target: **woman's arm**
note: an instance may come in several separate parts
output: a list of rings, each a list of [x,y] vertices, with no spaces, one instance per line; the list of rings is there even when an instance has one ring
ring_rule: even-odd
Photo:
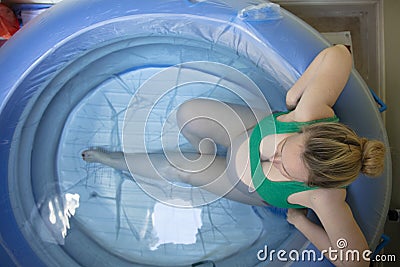
[[[332,116],[334,114],[332,108],[348,80],[352,67],[352,58],[350,53],[346,47],[342,45],[338,45],[324,49],[314,59],[303,74],[287,93],[286,101],[288,108],[294,109],[291,115],[291,119],[298,121],[308,121]]]
[[[289,209],[287,214],[287,218],[288,222],[292,224],[300,231],[305,235],[307,239],[311,241],[316,247],[322,251],[321,247],[322,248],[327,248],[332,245],[328,236],[324,229],[319,225],[316,224],[308,219],[303,211],[299,209]]]
[[[369,249],[364,236],[356,222],[349,207],[345,201],[345,195],[344,190],[332,189],[317,189],[310,200],[311,208],[315,211],[321,222],[323,227],[315,224],[308,219],[305,215],[301,215],[298,211],[291,211],[288,215],[288,221],[294,225],[321,251],[337,250],[337,252],[331,254],[330,260],[337,266],[369,266],[368,262],[363,258],[363,253]],[[340,247],[341,243],[346,243],[346,247]],[[325,256],[329,259],[329,254],[325,252]],[[364,256],[370,256],[367,252]],[[359,256],[358,261],[356,256]]]

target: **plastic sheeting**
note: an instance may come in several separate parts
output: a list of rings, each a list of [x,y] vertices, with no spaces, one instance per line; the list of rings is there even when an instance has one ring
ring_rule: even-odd
[[[257,252],[267,245],[272,249],[302,249],[309,243],[282,218],[264,209],[243,205],[223,199],[203,207],[180,209],[161,204],[142,192],[130,175],[95,164],[87,164],[80,159],[80,152],[87,147],[102,146],[114,151],[121,148],[123,115],[136,91],[156,73],[175,65],[190,62],[209,62],[231,67],[254,82],[272,110],[285,110],[284,95],[314,57],[327,43],[307,25],[278,7],[262,1],[216,1],[157,0],[136,2],[137,1],[67,1],[60,3],[32,21],[0,50],[0,67],[10,69],[0,74],[0,127],[0,164],[3,219],[0,223],[1,243],[15,264],[25,266],[107,266],[166,266],[183,266],[210,261],[219,266],[265,266],[257,258]],[[205,97],[240,103],[240,96],[218,83],[195,83],[181,87],[163,89],[161,80],[160,87],[145,93],[137,104],[137,112],[152,106],[145,137],[146,145],[155,150],[159,149],[165,121],[181,102],[196,97]],[[348,201],[371,247],[375,247],[381,234],[390,196],[390,158],[381,179],[371,180],[361,176],[349,189]],[[335,109],[342,121],[351,125],[359,134],[387,141],[383,126],[367,87],[354,71]],[[186,227],[167,224],[166,215],[174,213],[179,220],[187,223]],[[155,92],[160,95],[158,105],[153,102]],[[236,80],[229,76],[219,78],[231,82]],[[180,146],[186,147],[187,142],[180,140]]]

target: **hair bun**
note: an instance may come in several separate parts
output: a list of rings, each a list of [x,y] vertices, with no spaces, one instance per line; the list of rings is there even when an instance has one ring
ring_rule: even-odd
[[[382,142],[375,140],[370,140],[366,138],[360,138],[360,143],[362,154],[362,165],[361,172],[368,176],[373,177],[379,176],[383,172],[384,168],[385,148],[384,144]]]

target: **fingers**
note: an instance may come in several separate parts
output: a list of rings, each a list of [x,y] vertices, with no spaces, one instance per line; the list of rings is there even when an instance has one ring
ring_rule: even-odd
[[[308,211],[308,209],[295,209],[292,208],[288,209],[287,217],[287,221],[291,224],[295,225],[297,221],[301,218],[305,217]]]
[[[286,98],[286,105],[289,111],[290,110],[294,110],[296,107],[301,97],[301,95],[297,95],[293,90],[289,90],[287,93]]]

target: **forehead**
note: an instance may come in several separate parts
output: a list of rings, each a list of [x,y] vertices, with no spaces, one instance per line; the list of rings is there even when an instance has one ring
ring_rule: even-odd
[[[286,150],[288,147],[290,150],[294,149],[297,151],[291,151],[294,152],[303,152],[304,150],[304,142],[305,142],[303,133],[297,133],[290,136],[285,140],[285,144],[283,150]]]

